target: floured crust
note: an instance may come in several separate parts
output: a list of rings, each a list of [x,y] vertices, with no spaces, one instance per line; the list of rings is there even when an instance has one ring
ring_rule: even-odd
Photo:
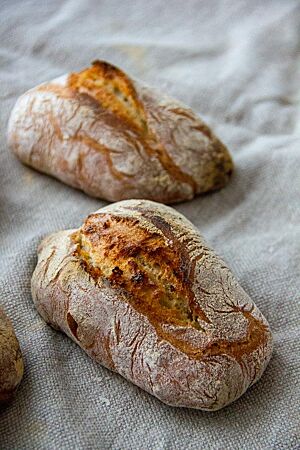
[[[0,405],[10,400],[17,388],[23,376],[24,368],[22,356],[18,341],[15,334],[11,323],[1,307],[0,308]]]
[[[148,201],[133,200],[117,203],[101,209],[88,217],[80,229],[59,232],[45,239],[40,246],[38,264],[32,277],[32,293],[37,309],[47,322],[66,333],[86,351],[93,359],[118,373],[168,404],[215,411],[233,401],[260,378],[270,358],[272,350],[272,338],[268,323],[222,261],[207,246],[192,224],[171,208]]]
[[[32,89],[19,98],[11,114],[8,129],[8,142],[11,148],[23,162],[91,195],[112,201],[130,198],[146,198],[166,203],[170,203],[190,199],[197,194],[223,187],[229,179],[233,166],[228,150],[193,111],[180,103],[130,78],[119,69],[103,61],[95,61],[92,66],[80,72],[70,74]]]

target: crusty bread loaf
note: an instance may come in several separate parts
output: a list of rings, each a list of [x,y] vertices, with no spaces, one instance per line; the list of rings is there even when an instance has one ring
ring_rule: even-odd
[[[24,369],[22,357],[18,341],[15,334],[11,322],[0,306],[0,405],[10,400],[17,388],[22,378]]]
[[[32,294],[37,309],[47,323],[64,332],[85,350],[93,359],[120,374],[167,404],[215,411],[235,400],[260,378],[270,358],[272,350],[272,337],[267,321],[237,282],[225,264],[206,245],[201,236],[189,221],[169,207],[145,200],[132,200],[112,204],[90,215],[79,230],[62,231],[45,238],[39,248],[38,263],[32,278]]]
[[[134,198],[144,198],[169,203],[190,199],[197,194],[223,187],[229,179],[233,166],[231,158],[226,148],[194,112],[180,103],[159,93],[132,79],[119,69],[105,62],[95,61],[91,67],[80,72],[64,76],[30,90],[19,98],[11,114],[8,130],[8,143],[17,156],[25,163],[93,196],[112,201]]]

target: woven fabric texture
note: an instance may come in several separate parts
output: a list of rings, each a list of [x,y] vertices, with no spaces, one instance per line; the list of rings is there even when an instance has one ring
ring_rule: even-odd
[[[1,1],[0,31],[0,301],[13,321],[23,353],[26,367],[25,376],[14,401],[0,413],[0,448],[5,450],[48,449],[171,449],[248,449],[298,449],[300,444],[299,401],[300,316],[299,312],[300,280],[300,90],[300,1],[181,1],[53,0],[49,1]],[[31,87],[67,72],[85,67],[94,59],[105,59],[120,66],[130,74],[166,91],[194,108],[225,142],[232,153],[236,167],[232,180],[223,190],[174,206],[196,225],[207,240],[226,261],[268,320],[274,334],[274,355],[262,379],[240,399],[225,409],[214,413],[168,407],[120,377],[90,360],[83,351],[65,336],[46,325],[35,310],[30,293],[30,278],[36,263],[36,248],[42,237],[56,230],[79,227],[86,215],[106,204],[24,166],[8,150],[5,135],[9,114],[18,96]]]

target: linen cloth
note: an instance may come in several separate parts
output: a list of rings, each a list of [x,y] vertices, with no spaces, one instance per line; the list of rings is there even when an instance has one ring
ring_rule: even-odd
[[[0,300],[13,321],[25,359],[25,375],[14,401],[0,413],[0,449],[34,449],[298,449],[300,444],[299,404],[300,246],[300,114],[299,110],[300,48],[300,3],[296,1],[119,1],[53,0],[47,2],[39,1],[1,2],[0,57],[0,209],[1,256],[0,269]],[[36,263],[36,248],[42,237],[57,230],[80,226],[86,215],[106,204],[22,165],[8,150],[5,135],[9,114],[18,96],[31,87],[65,73],[83,68],[96,59],[104,59],[118,65],[129,73],[161,89],[185,102],[201,115],[230,149],[236,166],[232,180],[223,190],[174,206],[196,225],[207,240],[226,261],[268,320],[274,334],[274,355],[262,379],[240,399],[225,409],[213,413],[168,407],[122,378],[91,361],[80,348],[64,335],[46,325],[35,310],[30,293],[30,279]]]

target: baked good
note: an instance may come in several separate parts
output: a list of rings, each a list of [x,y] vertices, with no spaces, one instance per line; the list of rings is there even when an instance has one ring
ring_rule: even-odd
[[[17,388],[23,376],[24,369],[22,356],[18,341],[17,339],[11,322],[0,306],[0,405],[10,400]]]
[[[89,68],[77,73],[71,73],[30,90],[19,98],[11,114],[8,129],[8,143],[15,154],[25,163],[93,196],[110,201],[116,201],[131,198],[145,198],[166,203],[171,203],[191,199],[197,194],[221,188],[227,183],[233,168],[232,160],[227,149],[191,109],[129,77],[119,69],[106,62],[96,61]]]
[[[46,322],[65,333],[86,351],[89,356],[106,367],[116,372],[169,405],[211,410],[219,409],[235,400],[260,378],[270,358],[272,350],[272,337],[267,321],[235,279],[225,264],[206,244],[196,228],[184,217],[170,207],[145,200],[129,200],[109,205],[88,216],[81,229],[60,231],[44,239],[40,245],[37,265],[32,278],[32,295],[37,309]]]

